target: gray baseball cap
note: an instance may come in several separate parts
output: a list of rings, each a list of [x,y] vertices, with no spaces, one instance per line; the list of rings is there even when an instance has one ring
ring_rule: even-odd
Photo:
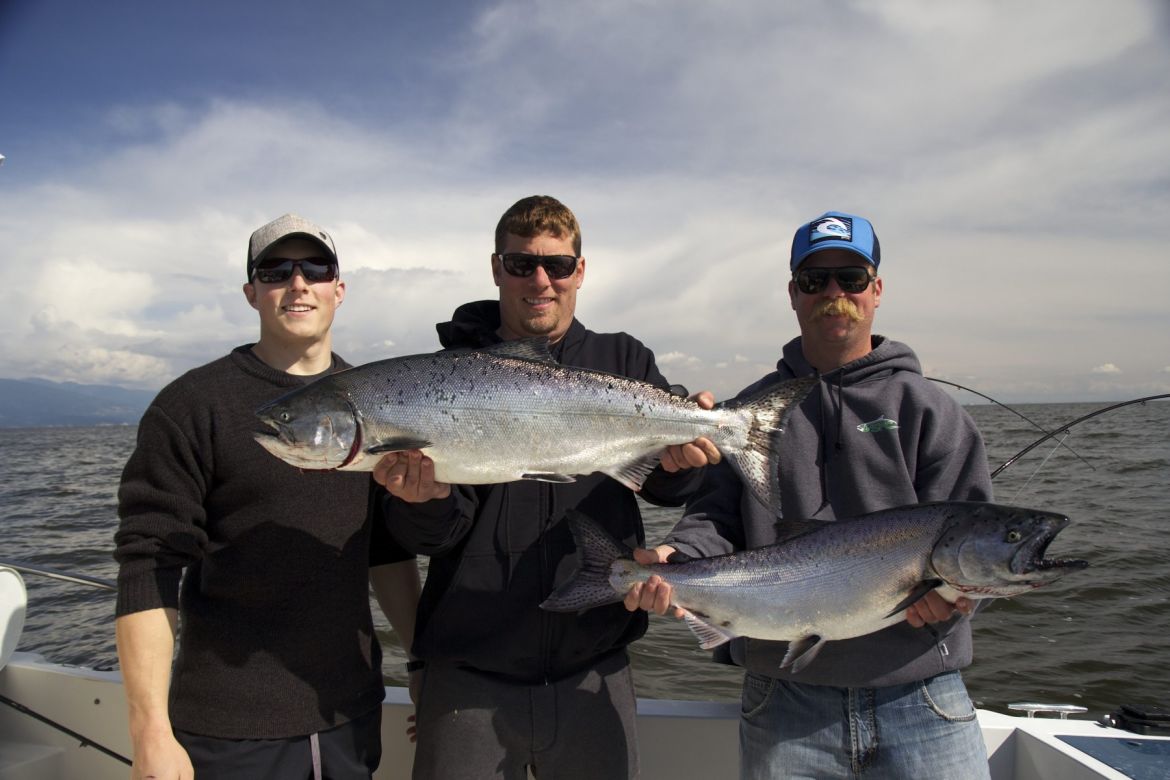
[[[325,250],[327,257],[338,263],[335,246],[331,235],[319,226],[295,214],[285,214],[252,232],[249,243],[247,265],[248,282],[251,281],[257,265],[264,260],[274,245],[287,238],[299,237],[317,242]]]

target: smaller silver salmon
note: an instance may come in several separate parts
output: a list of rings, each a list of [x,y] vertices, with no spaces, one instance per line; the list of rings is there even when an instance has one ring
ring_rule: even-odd
[[[1087,561],[1045,559],[1046,548],[1070,520],[1060,514],[980,502],[937,502],[883,510],[851,519],[794,525],[810,529],[777,544],[735,553],[668,564],[640,565],[633,560],[630,551],[587,516],[573,509],[566,513],[578,550],[579,567],[576,575],[553,592],[540,606],[551,611],[572,612],[621,601],[630,588],[655,573],[672,586],[674,605],[685,611],[684,620],[706,650],[740,636],[791,642],[781,666],[798,673],[814,659],[826,641],[866,635],[905,619],[902,612],[935,588],[951,602],[961,595],[974,600],[1016,595],[1055,581],[1071,571],[1087,568]]]

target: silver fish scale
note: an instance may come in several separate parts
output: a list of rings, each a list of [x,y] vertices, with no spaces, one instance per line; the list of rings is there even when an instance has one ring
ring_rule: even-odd
[[[437,480],[455,483],[501,482],[517,479],[526,473],[581,474],[614,468],[660,451],[665,446],[707,436],[722,449],[736,451],[746,443],[746,415],[732,410],[703,410],[694,403],[647,384],[597,372],[475,352],[461,354],[447,353],[394,360],[393,368],[371,382],[369,370],[345,389],[363,419],[363,450],[383,443],[407,440],[431,442],[423,451],[435,462]],[[348,372],[336,376],[346,380]]]

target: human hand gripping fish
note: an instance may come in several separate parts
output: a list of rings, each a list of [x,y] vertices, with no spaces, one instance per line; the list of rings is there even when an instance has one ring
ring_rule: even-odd
[[[434,499],[446,499],[451,493],[450,484],[436,481],[433,460],[417,449],[388,453],[379,460],[372,472],[372,478],[392,495],[410,503],[420,503]]]
[[[698,468],[719,463],[721,459],[721,453],[712,441],[705,437],[699,437],[691,442],[679,445],[670,445],[663,450],[660,462],[666,472],[675,472],[692,468]],[[710,391],[700,391],[688,397],[695,402],[703,409],[709,410],[715,407],[715,397]]]

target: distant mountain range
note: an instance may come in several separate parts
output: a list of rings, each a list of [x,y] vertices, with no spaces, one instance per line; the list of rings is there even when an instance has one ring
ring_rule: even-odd
[[[0,379],[0,427],[90,426],[97,425],[136,424],[157,392],[150,390],[138,390],[106,385],[87,385],[70,382],[56,382],[39,379]]]

